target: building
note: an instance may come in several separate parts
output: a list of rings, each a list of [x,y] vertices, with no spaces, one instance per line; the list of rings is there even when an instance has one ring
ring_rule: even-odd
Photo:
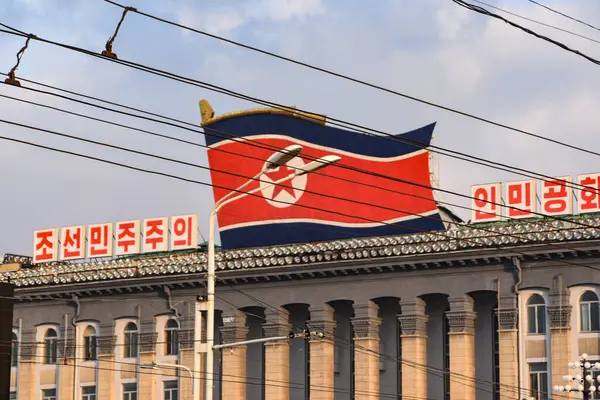
[[[218,266],[216,344],[302,332],[307,323],[311,331],[325,333],[325,338],[283,340],[222,349],[215,357],[216,399],[306,399],[345,399],[403,398],[408,399],[495,399],[548,398],[552,388],[569,372],[567,364],[583,352],[600,361],[600,253],[600,217],[579,217],[570,222],[546,220],[495,223],[487,225],[464,225],[441,232],[363,238],[225,251],[218,252]],[[32,266],[8,256],[2,276],[15,284],[12,387],[17,400],[85,399],[203,399],[203,353],[205,349],[204,308],[206,256],[200,250],[79,263],[57,262]]]

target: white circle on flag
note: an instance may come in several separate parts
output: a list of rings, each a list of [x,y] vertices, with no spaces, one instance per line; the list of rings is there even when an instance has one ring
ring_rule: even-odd
[[[291,180],[288,180],[277,185],[272,185],[272,183],[282,179],[292,174],[299,168],[303,167],[305,164],[300,157],[296,157],[289,161],[285,165],[269,171],[262,175],[260,185],[262,194],[266,201],[271,205],[278,208],[286,208],[294,204],[299,201],[303,194],[307,184],[307,174],[295,177]]]

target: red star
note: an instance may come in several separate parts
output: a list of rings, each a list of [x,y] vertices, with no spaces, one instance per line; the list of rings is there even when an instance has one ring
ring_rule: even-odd
[[[284,178],[291,174],[294,171],[285,166],[281,166],[265,174],[274,182]],[[286,181],[281,183],[274,186],[273,194],[271,199],[275,199],[279,193],[283,191],[288,193],[295,199],[294,191],[292,187],[281,186],[284,185],[291,185],[291,181]]]

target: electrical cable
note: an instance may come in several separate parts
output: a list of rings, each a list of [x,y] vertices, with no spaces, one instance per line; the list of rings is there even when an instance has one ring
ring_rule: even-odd
[[[565,29],[556,26],[551,24],[546,23],[530,18],[524,16],[490,4],[480,0],[471,0],[477,3],[484,5],[488,7],[502,12],[537,24],[543,26],[565,33],[593,42],[600,44],[600,40],[597,40],[587,36]]]
[[[528,1],[554,13],[562,16],[586,26],[596,30],[600,32],[600,28],[568,15],[568,14],[563,13],[552,8],[537,1],[533,0],[528,0]]]
[[[497,14],[495,14],[486,9],[466,2],[462,0],[451,0],[455,3],[462,7],[478,13],[484,15],[501,20],[507,24],[537,38],[555,45],[564,50],[573,53],[597,65],[600,65],[600,60],[594,58],[588,55],[570,47],[565,44],[538,33],[509,20]]]
[[[118,110],[116,110],[71,98],[54,93],[28,88],[26,88],[32,91],[56,96],[65,99],[77,102],[102,109],[154,122],[161,123],[202,134],[220,137],[224,137],[213,134],[209,134],[194,129],[183,127],[170,123]],[[357,168],[341,165],[339,163],[333,167],[340,168],[344,167],[365,174],[395,181],[433,190],[442,193],[446,193],[473,200],[474,197],[460,193],[424,185],[399,178],[389,176],[382,174],[377,174]],[[539,212],[533,212],[532,215],[534,215],[559,221],[568,222],[583,226],[592,227],[575,220],[570,220],[555,216],[548,216]],[[582,185],[569,182],[566,182],[565,187],[575,188],[579,187],[588,191],[599,191],[597,189]],[[529,210],[525,210],[514,206],[507,206],[501,203],[491,201],[487,203],[500,207],[529,212]],[[255,147],[268,148],[275,151],[279,151],[282,149],[260,143]],[[233,135],[226,132],[205,127],[204,129],[214,131],[226,135],[231,138]],[[244,143],[250,145],[251,140],[244,139]],[[229,140],[241,140],[238,138],[233,138]],[[455,205],[458,207],[465,208],[464,206]],[[546,177],[550,179],[555,179],[548,176]],[[533,178],[536,176],[527,175]],[[99,98],[98,101],[104,101]]]
[[[237,176],[239,175],[224,171],[218,170],[203,166],[153,154],[113,145],[88,139],[81,138],[49,130],[28,125],[0,119],[0,123],[3,123],[43,132],[67,138],[97,145],[116,149],[140,155],[146,156],[180,164]],[[369,206],[374,206],[372,204],[311,191],[305,190],[305,192],[317,195]],[[391,223],[373,220],[368,218],[353,216],[366,221],[380,223],[383,225],[396,226],[403,229],[413,230],[419,233],[424,232],[416,228],[410,228],[397,223]],[[349,217],[353,215],[322,208],[296,204],[296,206]],[[578,251],[576,249],[568,247],[563,244],[553,244],[549,243],[544,245],[562,250]],[[564,260],[559,260],[566,264],[600,270],[600,267],[595,267],[590,265],[577,263]],[[440,233],[436,231],[431,231],[430,234],[439,236],[448,239],[454,239],[444,233]],[[210,183],[202,182],[203,185],[210,186],[227,190],[234,190],[234,189],[218,186]],[[496,234],[498,233],[485,228],[476,228]],[[393,210],[415,215],[420,215],[403,210]],[[288,202],[280,200],[273,200],[281,203],[292,204]],[[501,251],[506,250],[501,246],[495,247]],[[468,241],[473,241],[476,239],[464,238]],[[251,177],[241,175],[246,179],[250,179]],[[257,197],[263,197],[258,194],[251,195]],[[421,216],[424,218],[433,218],[428,216]],[[512,236],[518,238],[517,234]],[[0,139],[5,139],[5,137],[0,137]],[[527,255],[516,251],[522,255]]]
[[[509,130],[539,139],[580,151],[589,152],[587,149],[531,133],[514,127],[472,114],[454,109],[450,107],[441,105],[396,91],[388,88],[355,78],[304,62],[287,57],[239,42],[193,28],[143,12],[136,8],[133,12],[151,19],[193,32],[202,35],[253,51],[320,72],[388,93],[456,114],[483,122],[498,127]],[[108,3],[124,9],[128,7],[111,0],[103,0]]]
[[[508,385],[502,385],[498,382],[490,381],[471,377],[454,372],[448,371],[412,361],[407,361],[400,357],[390,355],[386,355],[355,343],[351,343],[346,339],[334,334],[335,342],[344,344],[346,346],[350,346],[350,348],[357,348],[366,353],[385,359],[410,366],[414,368],[423,370],[432,375],[432,371],[460,379],[492,386],[498,385],[509,390],[514,391],[520,389],[516,386]],[[247,297],[256,303],[261,304],[266,308],[268,308],[275,312],[281,316],[285,317],[279,308],[266,303],[236,287],[225,283],[229,287],[234,290]],[[300,326],[292,324],[297,330]]]
[[[290,111],[288,107],[249,96],[214,85],[189,78],[182,77],[177,75],[150,67],[128,61],[119,60],[97,54],[87,50],[36,37],[34,38],[45,43],[51,44],[95,57],[114,62],[139,70],[191,85],[201,87],[208,90],[245,100],[268,106],[285,111]],[[376,136],[382,139],[390,140],[409,145],[416,148],[424,149],[454,158],[495,169],[515,173],[514,171],[520,171],[530,173],[532,172],[522,168],[514,167],[501,163],[470,155],[453,150],[444,149],[438,146],[427,145],[408,139],[399,138],[394,135],[389,133],[340,120],[328,117],[330,125],[355,128],[354,132],[371,134],[369,132],[381,134],[385,136]],[[533,173],[539,177],[543,177],[545,181],[557,181],[557,179],[548,175]],[[600,153],[596,153],[579,147],[581,151],[594,153],[600,157]],[[0,32],[15,35],[15,32],[0,30]],[[570,182],[565,182],[565,186],[572,187]],[[316,119],[307,114],[306,119]],[[492,165],[502,166],[507,168],[493,167]],[[308,111],[297,109],[295,110],[308,113]],[[457,154],[465,156],[470,158],[453,155],[451,154]],[[511,206],[499,205],[503,207],[514,208]],[[450,154],[442,153],[441,150],[451,153]],[[525,176],[532,176],[522,173],[518,174]],[[444,192],[440,188],[435,190]]]
[[[215,372],[213,381],[219,381],[227,383],[240,383],[255,386],[263,386],[278,387],[294,389],[304,389],[304,383],[293,383],[280,380],[266,379],[263,383],[261,378],[256,378],[247,376],[219,373]],[[366,395],[378,395],[384,398],[390,398],[397,399],[397,394],[386,393],[367,391],[351,391],[347,389],[321,385],[316,385],[310,384],[311,391],[323,393],[361,394]],[[36,359],[36,364],[43,365],[54,365],[59,366],[63,365],[72,366],[62,360],[71,360],[90,361],[80,357],[65,357],[62,355],[57,357],[57,364],[38,363]],[[79,364],[75,367],[104,371],[123,372],[123,369],[101,367],[98,365],[91,365]],[[147,366],[138,362],[131,362],[112,360],[111,363],[139,367]],[[200,376],[194,376],[193,380],[204,381],[206,372],[199,371],[189,368],[194,375],[198,374]],[[403,399],[416,400],[436,400],[431,398],[426,398],[407,395],[403,395]],[[146,371],[137,371],[136,374],[141,375],[146,375],[161,376],[165,374]],[[175,365],[171,368],[167,368],[164,363],[157,367],[168,369],[180,369]],[[45,355],[32,355],[37,359],[45,359]],[[191,379],[188,375],[182,375],[178,378]],[[237,380],[227,379],[222,379],[222,377],[234,378]],[[260,379],[262,382],[247,382],[250,380],[258,381]],[[8,353],[0,353],[6,356]],[[99,365],[101,361],[96,360]],[[285,383],[282,385],[275,383]]]

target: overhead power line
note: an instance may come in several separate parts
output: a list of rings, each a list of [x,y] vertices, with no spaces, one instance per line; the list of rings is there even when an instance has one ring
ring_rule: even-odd
[[[562,49],[582,57],[595,64],[600,66],[600,61],[592,57],[577,50],[573,49],[565,44],[538,33],[528,28],[522,26],[484,8],[466,2],[462,0],[451,0],[460,6],[483,15],[498,19],[513,27],[521,30],[539,39],[546,41],[555,45]]]
[[[600,40],[597,40],[592,38],[569,30],[561,28],[551,24],[546,23],[527,17],[487,3],[479,0],[472,0],[475,2],[484,5],[488,7],[502,12],[537,24],[543,26],[565,33],[587,40],[593,42],[600,44]]]
[[[106,147],[172,162],[204,169],[211,169],[203,166],[148,153],[109,144],[81,138],[45,129],[0,119],[0,123],[10,124],[24,128],[40,131],[51,134]],[[40,145],[12,138],[0,136],[0,139],[9,140],[24,144],[77,156],[136,170],[155,174],[199,184],[229,190],[234,190],[209,183],[180,177],[176,175],[168,174],[160,172],[147,170],[129,165],[106,160],[77,153]],[[350,216],[370,222],[375,222],[385,225],[396,226],[403,229],[413,230],[419,233],[425,232],[417,228],[406,227],[397,223],[389,223],[351,215],[337,211],[297,204],[296,206],[344,216]],[[354,203],[360,203],[364,205],[373,206],[373,204],[361,202],[349,199],[341,198],[321,193],[305,191],[325,197],[330,197]],[[577,266],[594,269],[600,269],[589,265],[563,260],[558,261],[567,265]],[[565,250],[578,251],[569,247],[565,244],[545,244],[545,246],[557,248],[564,251]],[[449,239],[454,239],[443,232],[432,231],[427,233]],[[501,251],[506,250],[501,246],[491,246]],[[512,249],[515,253],[525,256],[527,254]],[[478,227],[474,229],[480,229],[486,231],[490,231],[488,228]],[[290,204],[291,203],[280,200],[273,200],[282,203]],[[233,175],[237,175],[226,171],[217,171]],[[248,194],[255,197],[262,197],[258,194]],[[417,215],[403,210],[397,210],[405,213]],[[466,241],[477,240],[474,238]]]
[[[529,0],[530,2],[546,9],[554,13],[562,16],[581,24],[596,30],[600,31],[600,28],[597,27],[581,20],[573,17],[565,13],[559,11],[541,3],[537,1],[533,0]]]
[[[0,120],[0,122],[16,125],[22,127],[36,130],[55,135],[66,137],[70,139],[76,140],[129,152],[136,154],[160,159],[164,161],[168,161],[188,166],[210,170],[234,176],[242,177],[248,179],[252,177],[248,176],[243,176],[226,171],[216,170],[212,168],[200,165],[173,159],[169,157],[165,157],[109,144],[81,138],[41,128],[34,127],[13,122]],[[436,219],[430,216],[424,216],[401,209],[392,208],[376,204],[368,203],[312,191],[305,191],[305,192],[358,204],[421,217],[427,219]],[[90,118],[94,120],[145,133],[154,134],[152,132],[113,122],[77,113],[67,112],[74,115],[86,118]],[[3,97],[49,108],[58,111],[67,111],[58,108],[44,105],[29,101],[11,97],[0,94],[0,97]],[[562,250],[567,250],[576,251],[575,249],[568,247],[564,244],[548,244],[548,246]],[[498,234],[491,229],[479,226],[472,226],[473,229],[480,230],[487,233]],[[397,192],[396,193],[416,198],[421,198],[423,197],[409,193]],[[472,211],[472,208],[461,206],[451,203],[444,203],[448,205],[465,208]],[[353,180],[339,178],[345,181],[356,184],[363,184]],[[417,232],[423,232],[415,227],[413,230]],[[172,138],[166,135],[158,135],[161,137]],[[396,223],[399,228],[407,228]],[[379,189],[384,189],[373,185],[369,185]],[[497,250],[504,250],[498,245]],[[584,266],[584,264],[574,264],[572,265]],[[243,157],[255,158],[239,154]],[[388,223],[377,221],[384,225]],[[337,177],[329,176],[328,177],[337,179]],[[466,241],[472,241],[475,239],[469,239]],[[368,222],[375,222],[373,219]],[[514,238],[519,238],[515,234]],[[202,144],[197,146],[204,147]]]
[[[375,84],[339,73],[301,61],[280,55],[276,53],[245,44],[213,34],[172,21],[135,9],[133,12],[154,20],[218,40],[272,57],[333,76],[404,98],[459,115],[515,132],[576,150],[596,155],[600,154],[591,152],[587,149],[543,136],[517,128],[483,117],[429,101]],[[128,7],[111,0],[103,0],[109,3],[124,9]]]
[[[204,132],[188,127],[183,127],[174,123],[160,120],[114,109],[75,99],[55,93],[25,87],[25,89],[77,102],[102,109],[137,118],[168,125],[201,134],[214,136],[231,140],[241,140],[230,133],[208,127],[204,127]],[[454,195],[471,200],[475,199],[472,196],[452,191],[439,188],[434,188],[403,179],[382,174],[377,174],[373,172],[353,167],[345,166],[343,163],[332,166],[335,168],[348,168],[354,171],[373,176],[394,181],[425,188],[432,189],[438,192]],[[534,212],[533,215],[583,226],[591,227],[583,223],[555,216],[547,216],[539,212]],[[276,151],[282,150],[281,149],[255,141],[251,139],[246,139],[242,142],[246,144]],[[503,207],[520,211],[528,211],[514,206],[507,206],[498,202],[491,202],[489,203],[499,207]],[[590,190],[588,187],[575,183],[566,182],[565,186],[572,188],[586,189]],[[556,180],[546,175],[530,172],[534,175],[525,175],[531,178],[543,177],[549,180]],[[147,113],[146,111],[122,105],[117,103],[107,102],[126,108],[138,110],[138,112]],[[174,120],[180,123],[195,126],[193,124],[182,121]],[[97,101],[105,101],[98,98],[93,98]],[[61,90],[60,88],[52,87],[56,90]],[[167,117],[162,117],[166,119],[174,119]],[[457,207],[465,208],[462,205]],[[212,133],[206,133],[207,130]],[[29,81],[33,83],[37,83],[33,81]],[[158,114],[148,113],[153,115]]]
[[[504,167],[512,168],[520,174],[527,177],[536,178],[541,177],[547,181],[556,181],[556,178],[547,175],[535,173],[525,169],[516,167],[512,167],[503,163],[496,162],[453,150],[444,149],[438,146],[429,145],[428,146],[409,139],[399,138],[392,134],[336,119],[329,118],[329,120],[338,121],[330,124],[347,128],[346,124],[356,128],[363,129],[355,132],[365,133],[365,129],[385,135],[382,139],[387,139],[406,144],[421,149],[428,149],[432,152],[436,152],[443,155],[484,166],[514,173],[513,171]],[[289,108],[285,106],[245,95],[214,85],[181,76],[139,64],[103,56],[87,50],[35,37],[36,40],[51,44],[96,57],[115,62],[146,72],[184,83],[200,87],[223,94],[269,106],[282,110],[288,110]],[[400,182],[404,180],[397,178],[392,178],[388,176],[380,174],[375,175],[381,178],[390,179]],[[577,186],[572,183],[565,182],[565,186],[572,187]],[[0,30],[2,32],[14,35],[18,33],[8,31]],[[495,203],[490,203],[498,206],[505,207],[503,204]],[[535,215],[547,217],[540,213],[534,213]],[[440,150],[445,151],[452,154],[441,153]],[[459,195],[464,197],[471,198],[471,196],[463,195]],[[441,189],[435,189],[440,192],[446,192]],[[559,217],[548,217],[554,219],[561,219]],[[491,165],[497,165],[502,167],[495,167]],[[508,208],[516,208],[508,205]],[[21,32],[13,28],[16,32]],[[599,155],[600,153],[591,152]],[[304,110],[297,111],[308,112]],[[462,156],[454,155],[458,154]]]

